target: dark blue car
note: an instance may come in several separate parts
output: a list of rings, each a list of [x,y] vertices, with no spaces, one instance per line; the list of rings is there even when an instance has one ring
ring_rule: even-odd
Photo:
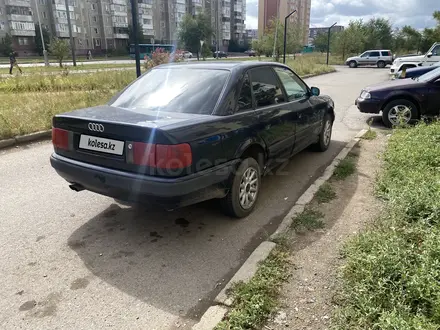
[[[440,115],[440,68],[438,65],[435,69],[417,78],[393,80],[384,82],[364,88],[355,103],[360,112],[365,113],[374,113],[378,114],[382,112],[382,118],[384,123],[387,127],[398,126],[402,122],[405,124],[419,120],[422,116],[431,117],[435,117]]]
[[[440,61],[429,66],[423,66],[412,68],[407,69],[405,73],[404,74],[404,70],[402,70],[396,73],[395,78],[397,79],[416,78],[437,68],[440,67]]]

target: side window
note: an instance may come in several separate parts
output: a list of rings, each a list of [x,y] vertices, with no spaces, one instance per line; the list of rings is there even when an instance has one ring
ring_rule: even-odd
[[[432,51],[433,56],[440,56],[440,45],[437,45]]]
[[[261,107],[268,106],[284,102],[284,97],[283,92],[281,86],[274,73],[272,69],[268,67],[262,67],[262,68],[251,69],[251,76],[252,88],[256,101],[257,107]]]
[[[286,91],[287,96],[289,101],[293,101],[302,98],[308,94],[308,90],[305,84],[296,76],[290,71],[284,68],[275,68],[275,71],[280,79]]]
[[[383,51],[382,54],[382,56],[391,56],[390,52],[387,51]]]
[[[242,111],[248,110],[252,109],[252,98],[250,82],[249,76],[246,72],[243,82],[238,100],[237,108],[237,112]]]
[[[370,56],[370,52],[366,52],[360,56],[363,58],[368,57]]]
[[[376,51],[370,53],[370,57],[379,57],[380,55],[380,53]]]

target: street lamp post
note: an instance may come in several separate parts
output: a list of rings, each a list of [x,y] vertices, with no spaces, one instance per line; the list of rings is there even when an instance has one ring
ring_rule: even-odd
[[[286,61],[286,53],[287,35],[287,21],[290,16],[296,12],[296,10],[295,10],[290,13],[290,14],[285,17],[284,28],[284,41],[283,58],[283,62],[285,65]]]
[[[45,66],[49,66],[48,56],[47,55],[47,51],[45,47],[44,37],[43,35],[42,28],[39,11],[37,0],[35,0],[36,9],[37,13],[38,23],[39,25],[40,35],[42,43],[43,53]]]
[[[136,72],[138,78],[141,75],[140,60],[139,35],[138,37],[138,10],[137,1],[133,0],[131,0],[132,14],[132,29],[134,37],[135,49]]]
[[[72,56],[73,66],[76,66],[75,44],[74,41],[72,31],[69,6],[68,0],[65,0],[66,11],[67,13],[68,28],[70,40]]]
[[[336,21],[333,25],[328,28],[328,35],[327,52],[327,60],[326,62],[328,66],[329,64],[329,58],[330,38],[331,28],[335,26],[337,23]]]

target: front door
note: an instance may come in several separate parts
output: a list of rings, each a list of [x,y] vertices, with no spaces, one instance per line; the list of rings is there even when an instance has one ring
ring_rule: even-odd
[[[295,144],[291,151],[292,154],[296,153],[309,145],[315,141],[317,136],[316,131],[319,131],[321,126],[322,110],[317,106],[311,106],[309,91],[306,85],[297,75],[287,68],[277,67],[275,70],[283,85],[291,107],[296,116],[296,131]]]
[[[369,58],[370,52],[364,52],[360,57],[358,61],[360,65],[368,65],[369,63]]]
[[[288,159],[295,139],[295,114],[291,111],[291,107],[287,101],[280,82],[271,67],[260,67],[249,70],[252,89],[252,93],[255,101],[256,113],[258,117],[259,127],[258,131],[260,136],[264,141],[268,149],[269,167],[271,162],[282,162]]]
[[[371,51],[369,55],[368,62],[369,65],[376,65],[380,57],[380,52],[378,51]]]

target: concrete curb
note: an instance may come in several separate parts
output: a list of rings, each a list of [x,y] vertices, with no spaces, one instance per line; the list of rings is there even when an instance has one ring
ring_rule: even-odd
[[[16,137],[4,140],[0,140],[0,149],[3,149],[11,147],[17,145],[29,142],[34,142],[40,140],[47,139],[51,137],[51,130],[47,130],[20,136],[16,136]]]
[[[295,216],[303,212],[307,204],[310,203],[320,186],[329,180],[332,176],[336,167],[350,152],[359,142],[361,138],[367,131],[365,128],[357,133],[355,137],[341,150],[324,172],[299,198],[295,204],[284,218],[275,232],[270,236],[269,240],[262,242],[249,257],[242,266],[226,285],[224,289],[218,294],[214,301],[217,305],[211,306],[203,315],[199,323],[193,326],[192,330],[212,330],[222,319],[226,314],[228,310],[225,306],[231,307],[233,300],[227,296],[226,291],[235,283],[239,281],[248,282],[255,274],[258,268],[258,264],[266,259],[277,244],[272,241],[286,233],[289,229]],[[223,312],[221,319],[217,319]]]

